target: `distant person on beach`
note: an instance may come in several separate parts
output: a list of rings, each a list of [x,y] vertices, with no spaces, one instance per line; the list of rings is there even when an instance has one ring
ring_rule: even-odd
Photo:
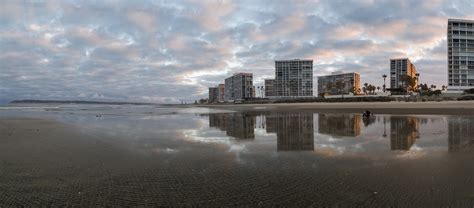
[[[370,118],[371,116],[371,112],[368,110],[366,110],[363,114],[363,118]]]

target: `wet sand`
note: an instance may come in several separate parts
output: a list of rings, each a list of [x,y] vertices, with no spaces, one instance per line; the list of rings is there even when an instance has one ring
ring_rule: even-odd
[[[370,207],[465,207],[474,205],[474,154],[464,153],[451,154],[445,153],[414,160],[347,157],[328,157],[310,152],[281,152],[276,156],[272,154],[244,154],[242,159],[252,162],[238,163],[225,151],[213,146],[199,143],[189,143],[173,138],[166,139],[167,135],[160,135],[157,146],[173,148],[179,146],[184,147],[178,152],[155,152],[151,155],[128,148],[134,143],[120,136],[109,137],[99,132],[84,131],[77,127],[51,120],[11,118],[0,120],[0,203],[0,207],[21,206],[188,206],[332,206],[351,207],[355,206]]]
[[[401,102],[394,101],[390,102],[358,102],[336,103],[289,103],[267,104],[237,104],[215,105],[200,105],[198,106],[206,107],[242,111],[251,111],[264,109],[278,111],[306,111],[332,113],[359,113],[365,110],[369,110],[375,113],[382,114],[420,114],[465,115],[474,115],[474,101],[448,101],[436,102],[432,101],[428,102]]]

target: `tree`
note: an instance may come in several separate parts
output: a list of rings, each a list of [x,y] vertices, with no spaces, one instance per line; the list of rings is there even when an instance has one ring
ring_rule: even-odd
[[[364,88],[364,94],[367,94],[368,89],[369,91],[368,86],[369,84],[368,83],[364,83],[365,88],[364,86],[363,90]]]
[[[444,85],[442,85],[442,91],[445,91],[447,87]]]
[[[332,82],[328,82],[326,85],[326,92],[329,92],[329,94],[332,94],[331,92],[332,92],[333,85]]]

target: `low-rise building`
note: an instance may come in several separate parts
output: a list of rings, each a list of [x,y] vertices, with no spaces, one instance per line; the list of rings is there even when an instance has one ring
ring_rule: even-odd
[[[330,95],[337,95],[348,94],[352,93],[357,94],[360,88],[360,74],[355,72],[346,73],[340,72],[333,72],[331,75],[321,76],[318,77],[318,92],[319,96]]]

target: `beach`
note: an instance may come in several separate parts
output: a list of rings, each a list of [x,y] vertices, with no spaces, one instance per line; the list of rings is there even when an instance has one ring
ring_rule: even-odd
[[[249,111],[225,105],[226,111],[203,110],[199,108],[178,108],[156,111],[154,107],[108,107],[92,108],[85,105],[70,107],[59,106],[53,111],[30,109],[21,112],[0,111],[0,192],[0,206],[44,206],[48,207],[65,206],[286,206],[340,206],[344,207],[363,206],[400,206],[404,207],[437,206],[465,207],[474,204],[474,168],[471,164],[474,158],[469,132],[464,129],[471,127],[472,117],[467,116],[417,115],[379,115],[373,123],[363,124],[357,114],[307,113],[312,104],[280,104],[264,106],[266,110],[254,108],[263,106],[238,105],[253,110]],[[457,106],[470,107],[468,102],[460,104],[440,103],[453,109]],[[345,103],[332,106],[342,108]],[[387,109],[387,103],[373,106],[383,106]],[[456,133],[456,128],[465,130]],[[387,133],[382,132],[387,126]]]
[[[197,106],[223,109],[227,109],[243,111],[261,110],[263,109],[268,110],[283,111],[290,110],[320,112],[361,113],[366,110],[369,110],[375,113],[390,114],[427,114],[460,115],[474,115],[474,101],[444,101],[438,102],[434,101],[420,102],[391,101],[393,102],[357,102],[333,103],[329,102],[307,103],[286,103],[264,104],[225,104],[203,105],[199,105]]]

